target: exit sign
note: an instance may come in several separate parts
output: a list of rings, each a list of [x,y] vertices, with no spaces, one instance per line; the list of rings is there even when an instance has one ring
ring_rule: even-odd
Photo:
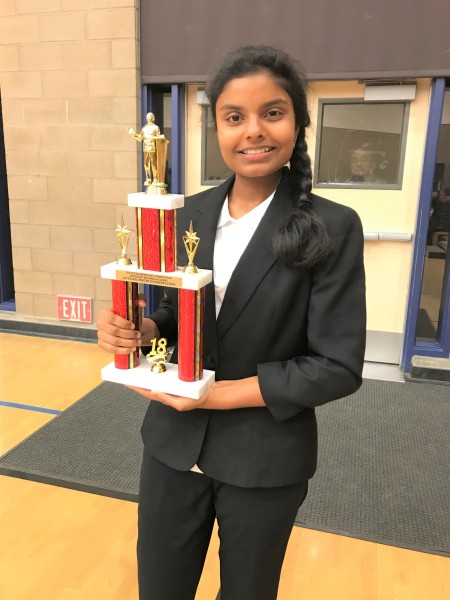
[[[58,319],[65,320],[92,323],[92,299],[88,298],[73,296],[67,296],[57,295],[57,303]]]

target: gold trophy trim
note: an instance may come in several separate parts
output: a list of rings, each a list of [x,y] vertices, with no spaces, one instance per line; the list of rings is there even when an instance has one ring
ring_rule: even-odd
[[[190,274],[194,274],[198,273],[198,269],[193,260],[199,245],[200,239],[197,235],[193,230],[192,220],[191,219],[189,231],[185,231],[186,235],[182,237],[188,258],[188,264],[183,268],[183,272]]]
[[[133,284],[126,282],[127,289],[127,293],[128,315],[131,317],[135,308],[134,300],[133,295]],[[129,356],[129,364],[130,368],[134,368],[137,366],[136,362],[137,352],[132,352]]]
[[[122,253],[121,258],[117,260],[117,264],[124,265],[131,265],[132,261],[126,254],[128,244],[131,232],[124,223],[124,219],[122,214],[121,219],[121,225],[118,224],[116,230],[115,230]]]
[[[196,329],[195,336],[196,334],[195,347],[195,378],[196,380],[200,379],[200,364],[201,360],[200,357],[202,349],[201,348],[201,319],[202,297],[202,290],[195,291],[195,306],[196,314],[195,323]]]
[[[138,251],[138,268],[143,270],[143,258],[142,227],[142,208],[138,207],[136,208],[137,222],[137,229]]]
[[[165,272],[166,268],[165,261],[165,254],[166,250],[165,243],[165,211],[161,209],[159,211],[159,217],[160,239],[160,260],[161,272]]]

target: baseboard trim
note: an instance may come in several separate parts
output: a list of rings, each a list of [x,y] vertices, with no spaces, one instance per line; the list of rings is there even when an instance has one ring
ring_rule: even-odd
[[[369,362],[399,365],[400,361],[400,356],[402,344],[402,333],[382,331],[367,330],[366,344],[365,361]]]
[[[450,385],[450,358],[442,358],[430,357],[418,355],[413,355],[411,363],[411,367],[409,375],[411,380],[415,379],[421,381],[428,380],[434,382],[444,382],[448,385]]]
[[[16,334],[57,339],[61,339],[91,343],[97,343],[97,331],[94,329],[61,325],[4,319],[0,319],[0,332],[12,333]]]
[[[405,382],[412,383],[416,383],[420,384],[423,383],[437,385],[443,385],[450,386],[450,381],[443,380],[430,378],[420,378],[415,376],[411,376],[411,374],[410,373],[406,373],[404,374]]]

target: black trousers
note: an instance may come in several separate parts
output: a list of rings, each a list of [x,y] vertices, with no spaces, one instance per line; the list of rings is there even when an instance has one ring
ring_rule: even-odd
[[[217,481],[203,474],[175,470],[154,459],[144,451],[141,478],[138,536],[138,571],[140,600],[193,600],[202,571],[215,518],[219,526],[220,552],[221,600],[274,600],[277,596],[280,574],[287,545],[297,511],[307,494],[307,482],[276,488],[243,488]]]

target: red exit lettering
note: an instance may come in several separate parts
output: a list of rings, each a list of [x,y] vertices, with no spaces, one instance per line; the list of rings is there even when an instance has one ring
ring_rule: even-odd
[[[57,303],[58,319],[63,320],[77,321],[81,322],[92,323],[92,298],[87,298],[72,296],[65,296],[57,295]]]

